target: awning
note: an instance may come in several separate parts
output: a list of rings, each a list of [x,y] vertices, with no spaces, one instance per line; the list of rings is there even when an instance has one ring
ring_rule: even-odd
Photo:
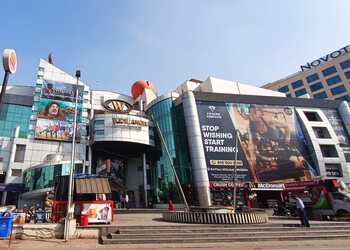
[[[75,179],[76,193],[79,194],[102,194],[111,193],[109,182],[107,178],[88,178],[84,179]]]

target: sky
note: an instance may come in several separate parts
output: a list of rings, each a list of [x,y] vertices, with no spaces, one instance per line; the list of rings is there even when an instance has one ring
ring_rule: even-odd
[[[0,50],[11,48],[16,51],[18,60],[17,72],[9,78],[9,85],[35,86],[40,57],[47,60],[48,54],[52,53],[55,65],[62,70],[74,76],[77,69],[81,70],[81,80],[95,90],[107,90],[128,95],[134,82],[138,80],[149,80],[154,84],[159,95],[172,91],[187,80],[192,78],[204,80],[211,76],[227,80],[258,86],[281,79],[299,71],[300,66],[317,59],[350,44],[349,13],[350,1],[345,0],[171,0],[33,0],[3,0],[1,4],[0,22],[2,30],[0,38]]]

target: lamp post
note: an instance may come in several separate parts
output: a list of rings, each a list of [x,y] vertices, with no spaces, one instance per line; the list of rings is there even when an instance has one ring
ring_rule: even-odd
[[[233,183],[234,183],[233,194],[233,203],[234,211],[236,211],[236,194],[237,190],[236,183],[236,177],[237,163],[237,159],[238,147],[237,149],[238,143],[238,131],[236,128],[235,133],[235,151],[234,166]]]
[[[67,206],[67,210],[65,222],[65,232],[64,236],[65,242],[67,242],[69,238],[69,233],[70,223],[73,216],[74,211],[70,211],[72,210],[72,200],[74,183],[74,179],[73,174],[74,176],[75,156],[75,142],[77,122],[76,123],[77,117],[77,107],[79,91],[78,89],[79,83],[79,79],[81,75],[81,74],[80,70],[76,70],[76,90],[74,114],[73,127],[72,149],[71,159],[71,163],[69,179],[68,197]]]

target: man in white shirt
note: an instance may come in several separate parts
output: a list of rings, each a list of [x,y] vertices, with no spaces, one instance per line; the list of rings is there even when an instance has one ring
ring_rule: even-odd
[[[304,205],[303,201],[294,194],[292,194],[291,197],[296,200],[296,208],[298,209],[299,217],[301,222],[301,226],[304,227],[310,227],[310,226],[305,209],[305,205]]]
[[[124,201],[124,205],[126,209],[129,209],[128,202],[129,202],[129,198],[128,194],[125,194]]]

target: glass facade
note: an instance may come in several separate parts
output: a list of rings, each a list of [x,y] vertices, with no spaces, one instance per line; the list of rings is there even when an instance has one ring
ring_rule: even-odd
[[[344,85],[340,85],[340,86],[333,88],[330,90],[333,95],[337,95],[341,93],[343,93],[347,91]]]
[[[297,80],[299,81],[294,82],[291,84],[293,88],[294,89],[295,89],[304,85],[303,81],[301,80]]]
[[[28,130],[30,121],[30,116],[32,112],[32,107],[25,106],[12,104],[3,103],[0,115],[0,136],[8,137],[12,137],[14,135],[14,131],[17,126],[20,126],[20,130],[19,135],[20,138],[26,138],[28,134]]]
[[[314,94],[314,98],[317,99],[326,99],[328,97],[325,91],[319,93],[318,94]]]
[[[155,125],[158,124],[164,139],[167,148],[186,196],[188,196],[191,188],[192,178],[186,130],[182,107],[181,105],[175,108],[173,105],[172,97],[159,102],[150,108],[147,113],[152,119]],[[175,181],[175,177],[167,153],[166,149],[162,141],[156,128],[154,128],[155,132],[155,138],[156,150],[158,153],[151,166],[152,184],[152,195],[153,203],[161,203],[168,204],[170,199],[176,203],[180,203],[179,192]],[[188,201],[192,199],[187,197]]]
[[[323,88],[323,86],[321,82],[319,82],[310,86],[311,91],[316,91]]]
[[[343,69],[350,68],[350,59],[345,61],[341,63],[340,64],[341,68]]]
[[[314,74],[313,74],[309,76],[306,77],[307,82],[310,83],[319,79],[319,77],[317,73],[316,73]]]
[[[289,87],[288,86],[284,86],[278,89],[279,92],[283,92],[284,93],[289,92]]]
[[[70,171],[70,163],[63,164],[59,164],[44,166],[28,170],[23,174],[24,192],[33,191],[46,188],[54,188],[55,184],[55,178],[58,176],[62,176],[69,175]],[[75,173],[82,173],[82,164],[75,164]]]
[[[333,66],[331,67],[330,67],[326,69],[322,70],[322,73],[325,77],[332,74],[337,72],[336,68]]]
[[[297,91],[295,91],[296,98],[297,97],[298,97],[307,93],[306,89],[301,89]]]
[[[339,75],[338,75],[336,76],[335,76],[326,80],[327,84],[330,86],[337,83],[341,82],[341,79]]]

